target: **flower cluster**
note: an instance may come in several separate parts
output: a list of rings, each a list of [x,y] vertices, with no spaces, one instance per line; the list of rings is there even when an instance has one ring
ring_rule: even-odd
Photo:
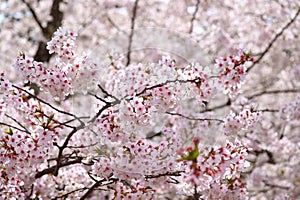
[[[19,89],[7,80],[2,73],[1,85],[4,85],[2,98],[0,105],[0,158],[1,171],[3,180],[0,190],[5,190],[7,195],[17,196],[22,195],[22,192],[28,190],[33,180],[34,174],[43,162],[44,163],[49,156],[49,152],[53,147],[53,141],[56,141],[58,132],[54,129],[55,123],[53,120],[54,114],[47,109],[42,108],[40,102],[31,97],[23,90]]]
[[[250,53],[246,53],[242,50],[240,49],[237,56],[222,57],[217,59],[216,60],[215,68],[217,69],[218,73],[218,77],[217,84],[223,89],[226,94],[233,95],[237,94],[238,90],[243,82],[244,82],[246,75],[246,66],[247,62],[254,62],[253,58]]]
[[[203,148],[199,138],[211,124],[212,119],[224,124],[225,135],[232,135],[243,129],[250,128],[258,122],[261,114],[245,107],[236,115],[232,112],[225,120],[212,118],[212,113],[203,112],[205,102],[209,102],[216,88],[214,77],[210,69],[197,64],[180,67],[169,57],[165,56],[157,63],[125,65],[113,62],[107,70],[107,76],[100,77],[99,83],[93,84],[98,86],[99,91],[88,91],[90,82],[96,74],[96,65],[91,62],[87,56],[77,56],[75,42],[76,34],[64,31],[60,28],[55,33],[53,38],[48,44],[49,51],[57,55],[55,62],[47,65],[37,62],[21,53],[18,57],[14,66],[23,76],[25,80],[38,85],[42,94],[34,95],[24,86],[13,85],[1,73],[0,86],[1,97],[0,104],[0,147],[1,177],[5,183],[0,190],[12,190],[6,196],[22,193],[28,194],[33,181],[35,187],[31,192],[31,198],[46,197],[44,181],[50,183],[51,195],[58,194],[70,198],[79,198],[95,188],[88,186],[96,181],[99,188],[115,199],[144,198],[155,198],[159,193],[160,184],[169,187],[178,182],[193,186],[202,197],[219,199],[230,198],[237,199],[245,196],[245,185],[239,176],[246,166],[247,147],[236,141],[232,143],[228,142],[224,147],[214,146]],[[229,66],[219,70],[221,80],[232,80],[227,85],[232,94],[243,80],[246,62],[252,58],[247,54],[243,53],[221,64]],[[87,92],[99,101],[93,114],[87,117],[79,117],[68,111],[67,95],[75,94],[76,91]],[[60,97],[59,106],[52,106],[44,97]],[[54,176],[43,177],[42,173],[49,173]],[[186,102],[195,102],[201,108],[194,108],[194,104]],[[193,137],[193,146],[186,147],[191,141]],[[77,176],[74,170],[82,174]],[[9,189],[12,183],[15,189]],[[76,182],[70,186],[69,182]],[[173,179],[173,175],[179,178]]]
[[[76,34],[72,32],[66,32],[59,28],[54,34],[54,36],[48,44],[49,53],[56,53],[58,57],[55,64],[50,64],[49,66],[45,66],[43,63],[34,61],[33,58],[27,57],[24,53],[20,53],[16,60],[14,67],[22,73],[24,80],[36,83],[44,90],[49,91],[54,97],[58,97],[60,99],[64,99],[64,97],[77,91],[83,92],[87,92],[88,87],[90,82],[92,81],[96,74],[96,65],[88,60],[88,56],[79,56],[75,54],[75,46],[74,42],[76,38]]]
[[[171,156],[173,152],[177,150],[179,144],[176,138],[176,134],[170,130],[164,128],[163,132],[164,136],[168,139],[162,141],[157,144],[145,139],[141,139],[134,142],[128,142],[114,152],[113,150],[105,150],[106,154],[101,149],[101,156],[98,161],[93,166],[94,170],[94,174],[103,177],[107,177],[112,174],[117,178],[126,179],[133,178],[140,179],[146,175],[153,174],[158,174],[167,172],[176,168],[175,158]]]
[[[120,126],[117,124],[119,124],[116,120],[116,118],[114,114],[112,114],[112,111],[108,111],[108,112],[103,114],[99,117],[96,119],[95,123],[97,124],[96,127],[98,129],[95,129],[96,132],[100,132],[102,135],[102,137],[110,141],[114,142],[123,140],[127,140],[126,136],[120,131]]]
[[[136,180],[129,183],[125,181],[120,181],[116,183],[113,187],[114,191],[113,198],[117,200],[136,199],[154,199],[154,195],[156,191],[156,190],[145,184],[145,182],[144,182]]]
[[[76,58],[74,51],[76,47],[75,45],[75,41],[77,36],[77,33],[71,32],[67,32],[65,31],[60,27],[54,34],[52,38],[52,40],[47,43],[47,50],[48,48],[50,54],[55,53],[57,53],[60,59],[65,62],[65,61],[70,62]]]
[[[246,160],[248,147],[237,141],[233,143],[229,142],[223,147],[211,147],[213,148],[206,147],[202,149],[198,149],[198,145],[199,139],[194,139],[194,147],[183,148],[177,152],[181,157],[180,162],[188,169],[183,176],[183,179],[187,181],[192,186],[197,185],[197,188],[205,199],[241,199],[245,197],[246,191],[245,183],[241,180],[240,175],[249,165]]]
[[[185,80],[194,80],[189,84],[182,84],[179,91],[181,91],[180,94],[187,98],[191,98],[196,97],[200,103],[204,100],[208,100],[212,95],[212,91],[214,90],[214,87],[209,79],[211,75],[211,71],[208,67],[204,67],[200,65],[197,63],[186,66],[178,71],[179,75],[179,79],[184,81]]]
[[[241,113],[235,114],[235,113],[231,111],[229,115],[225,118],[225,122],[223,127],[224,129],[224,134],[227,135],[234,135],[236,134],[243,129],[246,129],[254,126],[260,120],[262,115],[261,112],[254,112],[249,109],[245,109],[240,112]]]
[[[111,77],[115,77],[117,78],[107,80],[106,85],[107,90],[112,94],[117,97],[133,96],[145,90],[147,87],[155,85],[164,83],[168,80],[174,80],[177,78],[177,74],[174,61],[167,57],[163,57],[158,63],[153,63],[146,65],[141,64],[135,65],[125,66],[121,63],[117,63],[117,66],[113,65],[109,69],[108,74],[110,75],[105,78]]]
[[[67,77],[66,74],[60,67],[56,66],[50,69],[46,69],[43,65],[43,64],[39,62],[33,61],[33,58],[27,57],[24,53],[20,53],[16,60],[15,67],[15,68],[21,72],[25,80],[39,84],[41,88],[42,88],[49,91],[49,92],[55,96],[62,98],[65,96],[63,95],[68,95],[71,91],[71,87],[70,82]]]

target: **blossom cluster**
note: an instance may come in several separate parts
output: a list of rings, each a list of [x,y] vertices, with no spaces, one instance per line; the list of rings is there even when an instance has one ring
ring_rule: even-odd
[[[194,141],[194,147],[190,146],[186,148],[181,148],[176,152],[182,157],[178,161],[182,163],[188,171],[183,175],[183,179],[187,181],[192,186],[197,185],[200,192],[204,199],[242,199],[246,197],[246,186],[239,174],[248,168],[249,164],[246,160],[248,149],[248,147],[237,140],[233,143],[227,141],[226,147],[207,147],[199,149],[198,148],[199,139],[195,138]]]
[[[150,177],[153,176],[166,173],[177,169],[176,157],[172,156],[174,151],[176,151],[179,145],[178,141],[176,138],[176,133],[168,129],[164,129],[163,134],[167,139],[160,142],[158,144],[149,140],[141,139],[134,142],[127,142],[123,144],[121,148],[117,149],[112,147],[111,149],[98,149],[96,152],[100,155],[92,167],[92,172],[95,176],[106,178],[107,180],[112,179],[118,180],[113,187],[121,187],[121,191],[116,189],[115,191],[114,198],[121,199],[127,199],[131,196],[145,197],[152,194],[155,190],[154,188],[156,187]],[[125,180],[134,180],[129,184],[123,185]],[[130,190],[130,192],[121,192],[124,190]]]
[[[19,89],[14,88],[12,84],[6,82],[4,77],[2,77],[1,84],[6,84],[11,85],[11,87],[7,87],[0,107],[1,113],[0,120],[1,124],[0,129],[0,157],[1,183],[0,190],[9,197],[24,197],[25,192],[29,189],[36,171],[40,166],[49,156],[49,152],[53,146],[53,141],[56,141],[57,131],[53,129],[54,123],[52,120],[51,114],[47,109],[43,110],[39,102],[29,97],[27,93]]]
[[[235,113],[231,111],[227,116],[225,119],[225,122],[223,127],[225,136],[226,135],[234,135],[238,133],[243,129],[246,129],[254,126],[260,121],[262,114],[261,112],[254,112],[249,109],[245,109],[240,112],[241,113],[235,114]]]
[[[110,196],[116,199],[141,198],[154,198],[160,193],[159,186],[162,182],[165,187],[173,187],[172,183],[180,181],[189,185],[196,185],[196,190],[206,198],[242,198],[245,194],[245,186],[239,176],[246,166],[247,147],[236,140],[234,143],[227,142],[225,147],[212,146],[211,148],[202,148],[198,139],[204,130],[211,126],[211,119],[224,124],[225,135],[232,135],[243,129],[247,129],[255,125],[260,119],[261,114],[246,108],[236,115],[232,113],[224,120],[218,119],[200,118],[212,115],[196,113],[196,110],[205,109],[204,102],[209,102],[216,91],[215,77],[209,68],[196,64],[179,67],[169,56],[164,56],[156,63],[123,65],[122,63],[112,63],[106,70],[107,76],[102,76],[96,81],[96,65],[86,56],[77,56],[75,42],[76,34],[59,28],[48,45],[49,52],[56,54],[55,63],[44,64],[33,60],[22,53],[18,56],[14,67],[21,72],[24,80],[37,84],[42,93],[41,97],[35,95],[21,83],[15,85],[11,83],[1,73],[0,89],[2,96],[0,103],[1,128],[0,139],[1,149],[0,153],[2,177],[6,183],[1,189],[6,190],[18,179],[18,185],[6,195],[15,195],[19,193],[29,194],[31,183],[46,170],[53,174],[53,179],[47,181],[59,189],[64,185],[59,194],[77,198],[83,195],[89,184],[96,180],[101,180],[98,185]],[[89,121],[82,120],[70,113],[67,96],[78,91],[85,92],[94,97],[99,101],[95,108],[99,109],[87,117]],[[243,53],[237,57],[233,57],[226,65],[233,65],[232,70],[238,73],[231,73],[220,70],[219,78],[235,80],[226,85],[234,89],[241,81],[231,77],[241,76],[240,69],[250,58],[248,54]],[[87,172],[72,186],[66,186],[76,178],[72,176],[66,177],[60,173],[65,170],[67,174],[76,169]],[[43,177],[34,183],[36,188],[31,190],[32,196],[44,196],[42,183],[47,179]],[[193,111],[191,117],[180,113],[189,101],[196,101],[199,108],[188,108]],[[42,99],[46,95],[51,98],[59,96],[61,105],[56,108]],[[71,126],[73,121],[80,122],[80,126]],[[9,113],[19,117],[6,119]],[[194,146],[185,147],[193,141]],[[90,84],[94,92],[88,91]],[[68,134],[66,129],[74,130]],[[178,180],[169,177],[178,176]],[[193,127],[192,131],[187,127]],[[52,188],[51,194],[55,194]]]
[[[225,93],[230,95],[232,96],[236,95],[243,82],[245,81],[247,65],[247,62],[253,62],[254,60],[250,53],[246,53],[241,49],[239,49],[238,55],[235,56],[231,55],[227,57],[221,57],[215,60],[216,61],[215,68],[217,69],[218,73],[218,79],[217,84],[223,89]]]
[[[76,38],[76,34],[72,32],[66,32],[60,27],[54,34],[54,36],[51,41],[47,43],[47,49],[49,49],[49,53],[56,53],[58,56],[55,63],[48,66],[40,62],[34,61],[33,58],[27,56],[21,52],[17,58],[14,66],[17,70],[21,72],[25,81],[33,82],[38,84],[40,88],[49,92],[55,97],[58,97],[59,99],[63,99],[67,96],[77,91],[82,92],[87,92],[89,84],[92,81],[96,74],[96,65],[90,61],[86,55],[82,56],[78,56],[75,51],[76,47],[74,42]]]
[[[126,66],[119,62],[111,66],[108,70],[108,77],[115,77],[117,78],[107,80],[106,89],[112,94],[117,97],[133,96],[145,90],[147,87],[163,83],[167,81],[173,80],[173,81],[177,79],[177,74],[175,66],[175,62],[171,60],[172,59],[168,57],[164,57],[157,63],[151,63],[147,65],[142,64]]]

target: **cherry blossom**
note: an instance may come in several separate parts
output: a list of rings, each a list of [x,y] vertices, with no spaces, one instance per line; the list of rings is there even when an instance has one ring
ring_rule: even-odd
[[[299,47],[298,43],[300,10],[298,1],[292,0],[263,1],[211,0],[170,1],[108,0],[102,1],[84,0],[66,1],[8,0],[0,4],[0,61],[0,199],[7,199],[252,199],[296,199],[300,196],[299,183],[299,78]]]

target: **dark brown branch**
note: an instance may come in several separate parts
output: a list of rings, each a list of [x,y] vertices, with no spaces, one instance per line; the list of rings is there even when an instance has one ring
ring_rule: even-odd
[[[3,125],[8,127],[11,128],[18,130],[22,132],[24,132],[28,134],[30,134],[30,132],[28,132],[25,130],[23,130],[15,126],[2,122],[0,122],[0,125]]]
[[[57,146],[59,149],[59,151],[57,159],[57,163],[55,169],[55,171],[53,173],[54,176],[57,176],[58,175],[58,171],[61,166],[62,157],[64,149],[67,148],[69,142],[72,136],[79,130],[84,128],[85,127],[84,124],[81,124],[81,125],[75,128],[69,133],[62,146],[58,146],[57,144]]]
[[[214,107],[208,108],[207,108],[204,110],[199,112],[202,113],[209,112],[217,110],[231,105],[232,101],[231,103],[231,99],[228,99],[227,102],[224,103],[220,105]]]
[[[60,196],[54,198],[53,200],[61,199],[65,199],[70,195],[76,192],[81,191],[88,189],[89,188],[84,187],[83,188],[79,188],[69,192]]]
[[[299,93],[300,91],[300,89],[288,89],[286,90],[278,90],[266,91],[262,91],[256,94],[252,95],[248,97],[245,98],[248,98],[249,100],[254,98],[257,97],[268,94],[273,94],[288,93]]]
[[[63,0],[53,0],[52,6],[50,12],[50,14],[52,18],[52,20],[47,23],[46,27],[43,27],[41,22],[38,18],[37,14],[33,8],[26,0],[22,0],[22,1],[27,7],[31,13],[36,23],[37,23],[41,30],[43,35],[46,39],[50,39],[53,34],[57,29],[59,27],[62,25],[63,15],[63,13],[59,10],[59,6],[62,1],[63,3]],[[37,50],[34,57],[34,60],[41,62],[48,62],[53,54],[49,54],[48,50],[46,48],[47,45],[45,41],[39,41],[38,49]]]
[[[47,174],[54,174],[54,173],[56,170],[57,165],[50,167],[45,169],[41,171],[36,173],[35,178],[39,178]],[[81,157],[77,157],[77,159],[65,162],[63,162],[60,164],[60,168],[63,167],[79,163],[81,163],[81,162],[83,158]]]
[[[10,116],[6,114],[4,115],[9,118],[15,122],[24,129],[23,131],[29,134],[31,134],[29,130],[19,122],[17,120]]]
[[[145,175],[146,180],[147,179],[150,179],[162,177],[167,176],[181,176],[181,173],[185,171],[175,171],[173,172],[167,172],[162,174],[152,175]]]
[[[136,12],[137,14],[138,2],[140,0],[135,0],[133,8],[133,11],[131,21],[131,28],[129,37],[127,53],[127,61],[126,66],[128,66],[130,64],[131,60],[131,52],[133,39],[135,26]]]
[[[278,32],[270,42],[263,52],[260,55],[247,70],[248,73],[256,64],[257,64],[261,61],[271,48],[276,41],[284,32],[296,19],[298,16],[300,12],[300,7],[299,7],[294,17],[282,28],[280,32]]]
[[[108,93],[99,83],[98,86],[102,93],[109,97],[110,97],[116,100],[117,101],[119,101],[119,99],[114,96],[113,95]]]
[[[278,112],[281,110],[275,109],[260,109],[258,110],[254,110],[254,112]]]
[[[44,36],[48,39],[50,39],[52,35],[57,29],[59,27],[62,25],[63,15],[59,8],[60,3],[64,1],[62,0],[53,0],[52,6],[51,8],[50,15],[51,15],[53,20],[48,22],[47,25],[47,34],[49,34]]]
[[[190,26],[189,33],[191,34],[193,31],[194,25],[194,21],[195,21],[198,10],[199,10],[200,0],[197,0],[195,7],[195,12],[194,10],[192,18],[190,22]]]
[[[96,188],[102,184],[105,180],[106,179],[102,179],[102,180],[95,182],[87,191],[80,199],[81,200],[83,200],[89,197],[89,196],[94,190]]]
[[[74,114],[61,110],[57,108],[56,108],[49,103],[40,98],[33,94],[32,94],[26,90],[19,87],[15,85],[13,85],[11,86],[26,93],[31,97],[48,106],[54,110],[60,113],[71,116],[75,118],[81,122],[82,124],[82,121]]]
[[[47,32],[46,31],[45,27],[43,27],[41,21],[39,20],[35,11],[31,6],[30,3],[29,3],[24,0],[21,1],[27,6],[27,7],[31,13],[35,21],[38,25],[40,28],[42,32],[43,33]]]
[[[179,113],[165,112],[170,115],[179,116],[190,120],[199,121],[217,121],[223,123],[224,123],[224,121],[219,119],[209,118],[197,118],[186,116],[182,114]]]

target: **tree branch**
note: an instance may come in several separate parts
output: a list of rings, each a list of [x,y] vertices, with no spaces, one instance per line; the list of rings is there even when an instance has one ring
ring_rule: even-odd
[[[60,113],[71,116],[75,118],[81,123],[83,122],[74,114],[61,110],[53,106],[49,103],[40,98],[33,94],[32,94],[26,90],[15,85],[13,85],[11,86],[26,93],[31,97],[39,101],[48,106],[54,110]]]
[[[162,177],[167,176],[181,176],[181,173],[185,171],[175,171],[173,172],[167,172],[162,174],[150,175],[145,175],[146,180],[147,179],[150,179]]]
[[[255,65],[259,63],[271,48],[276,41],[284,32],[296,19],[298,16],[300,12],[300,7],[299,7],[294,17],[282,28],[280,32],[278,32],[270,42],[266,48],[260,55],[247,70],[248,73]]]
[[[29,3],[24,0],[21,1],[27,6],[27,7],[31,13],[36,23],[37,23],[43,34],[47,31],[45,27],[42,26],[42,24],[38,18],[36,13],[34,9],[31,7],[30,3]]]
[[[45,169],[41,171],[36,173],[35,178],[40,178],[45,175],[48,174],[54,174],[55,170],[56,172],[57,165],[50,167]],[[69,161],[63,162],[60,164],[60,168],[63,167],[79,163],[83,160],[83,157],[77,157],[77,159]]]
[[[266,91],[262,91],[258,93],[251,96],[245,98],[249,99],[249,100],[254,98],[260,96],[267,94],[273,94],[288,93],[296,93],[300,92],[300,89],[289,89],[285,90],[278,90]]]
[[[81,200],[83,200],[89,197],[89,195],[93,192],[95,188],[101,185],[105,180],[106,179],[102,179],[102,180],[95,182],[87,191],[80,199]]]
[[[137,14],[138,1],[140,0],[135,0],[133,10],[131,21],[131,28],[129,37],[127,53],[127,61],[126,66],[128,66],[130,64],[131,60],[131,51],[133,39],[135,26],[136,12]]]
[[[170,115],[179,116],[190,120],[199,121],[217,121],[223,123],[224,123],[224,121],[219,119],[209,118],[197,118],[186,116],[182,114],[179,113],[165,112]]]
[[[198,10],[199,10],[200,0],[197,0],[195,7],[195,12],[194,10],[193,15],[190,22],[190,26],[189,33],[191,34],[193,31],[194,25],[194,21],[195,21]]]

